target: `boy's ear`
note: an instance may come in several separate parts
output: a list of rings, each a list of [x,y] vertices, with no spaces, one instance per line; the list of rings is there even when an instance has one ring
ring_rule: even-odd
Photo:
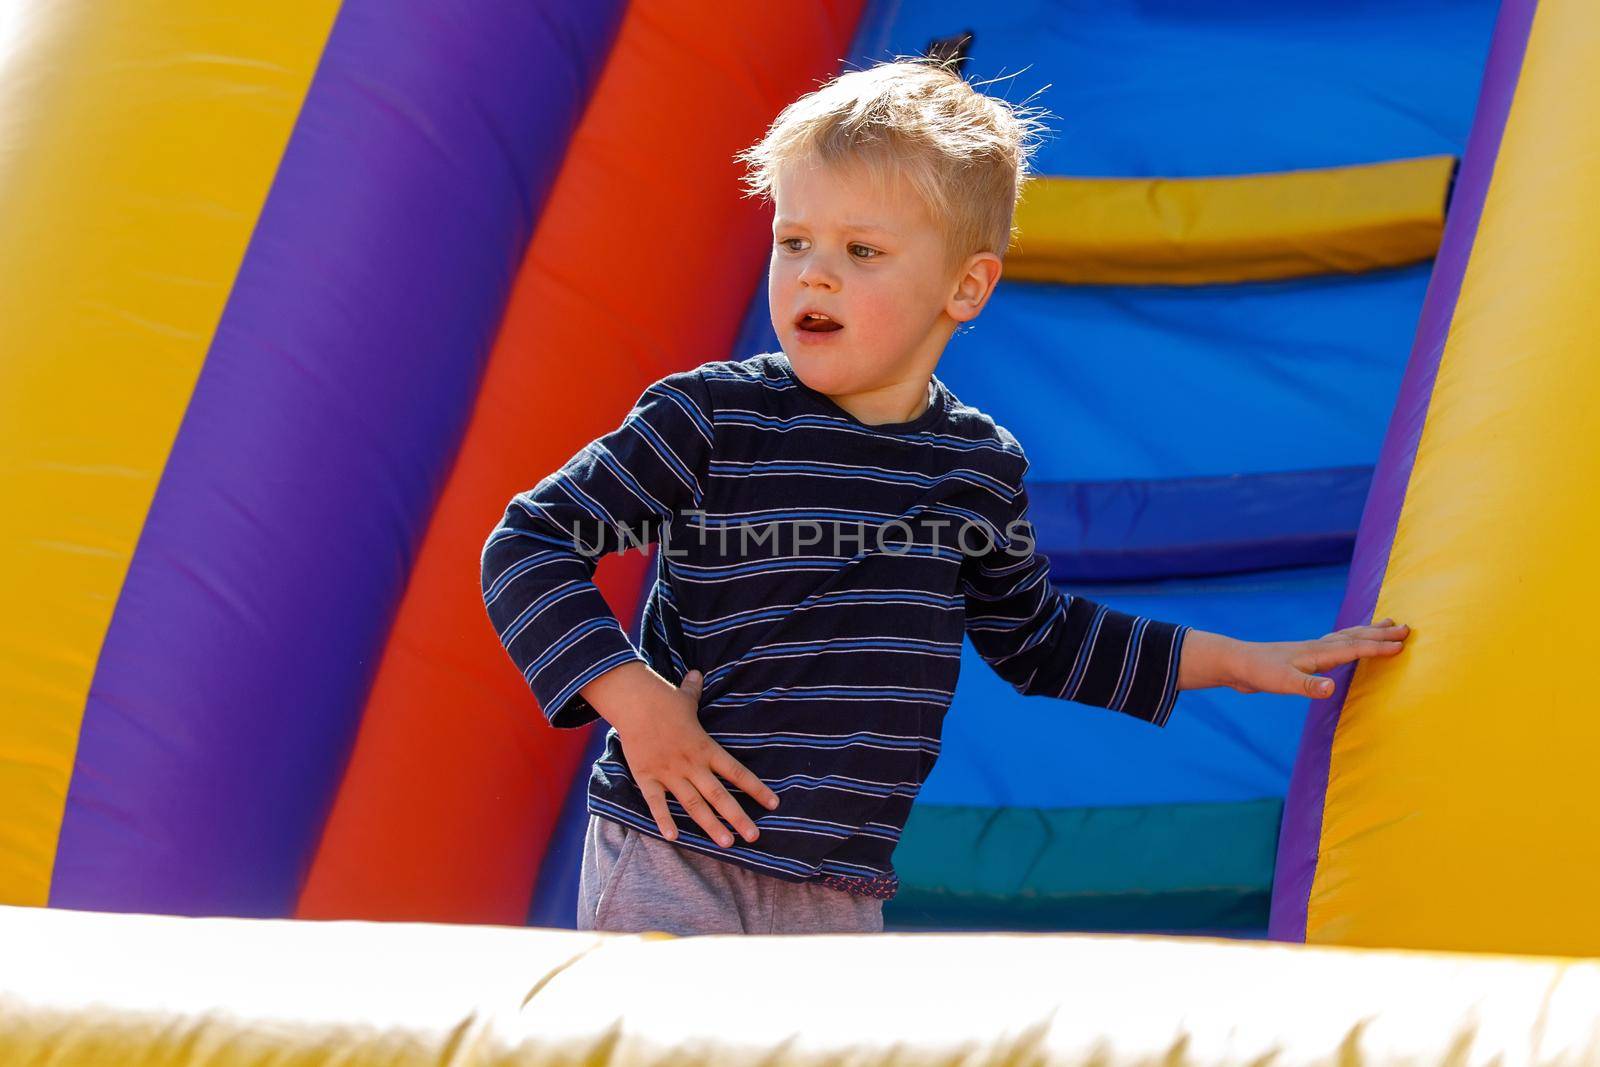
[[[967,322],[977,317],[995,288],[1002,272],[1002,262],[998,256],[988,251],[971,255],[964,265],[955,290],[947,304],[946,312],[958,322]]]

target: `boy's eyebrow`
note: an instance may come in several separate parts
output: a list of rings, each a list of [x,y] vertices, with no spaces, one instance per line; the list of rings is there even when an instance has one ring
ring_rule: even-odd
[[[868,230],[894,236],[899,236],[898,232],[879,224],[867,222],[854,222],[846,221],[841,224],[842,229],[855,230]],[[774,218],[774,227],[779,228],[785,226],[802,225],[796,221],[785,218]]]

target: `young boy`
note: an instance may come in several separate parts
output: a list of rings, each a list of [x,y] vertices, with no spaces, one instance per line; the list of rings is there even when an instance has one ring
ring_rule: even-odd
[[[623,422],[510,503],[482,554],[483,598],[500,638],[553,726],[572,728],[603,717],[611,726],[590,780],[577,928],[698,933],[876,932],[898,883],[890,858],[918,790],[934,767],[964,638],[1020,692],[1106,707],[1163,727],[1180,690],[1210,686],[1327,697],[1334,684],[1314,674],[1360,657],[1398,653],[1407,628],[1387,620],[1310,641],[1251,643],[1112,610],[1054,589],[1028,522],[1024,451],[1009,431],[951,394],[933,372],[953,331],[979,314],[999,279],[1037,119],[980,92],[937,62],[909,59],[844,74],[785,108],[759,143],[743,152],[750,190],[776,201],[768,303],[782,350],[667,375],[648,387]],[[660,542],[637,651],[591,582],[597,555]]]

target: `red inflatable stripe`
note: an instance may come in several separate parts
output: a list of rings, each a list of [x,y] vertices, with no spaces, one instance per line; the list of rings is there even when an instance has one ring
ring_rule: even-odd
[[[631,7],[523,263],[459,456],[426,535],[372,691],[351,760],[296,912],[301,918],[354,918],[522,924],[548,836],[581,760],[587,730],[550,729],[488,623],[479,587],[478,552],[509,499],[618,423],[650,380],[730,354],[743,312],[763,274],[771,211],[741,196],[733,154],[753,141],[786,103],[835,73],[861,15],[862,0],[832,0],[814,6],[703,3]],[[634,553],[602,561],[597,580],[620,619],[632,618],[643,579],[643,556]]]

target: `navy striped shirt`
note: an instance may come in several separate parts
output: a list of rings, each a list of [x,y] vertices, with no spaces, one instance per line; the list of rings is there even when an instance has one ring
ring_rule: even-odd
[[[993,669],[1021,692],[1110,708],[1162,726],[1176,701],[1179,656],[1187,627],[1115,611],[1052,586],[1046,556],[1034,550],[1023,479],[1029,463],[1012,433],[961,401],[934,375],[927,409],[906,423],[868,425],[799,380],[782,352],[714,362],[651,383],[621,424],[512,501],[482,549],[483,600],[498,634],[553,727],[579,727],[600,717],[579,689],[619,664],[641,659],[675,685],[693,668],[704,674],[700,722],[709,735],[781,797],[773,812],[739,789],[729,790],[760,830],[758,841],[722,848],[667,794],[680,845],[774,876],[889,899],[899,884],[890,860],[915,798],[938,758],[942,723],[955,689],[964,634]],[[656,544],[655,573],[636,650],[592,582],[597,555]],[[589,779],[588,811],[657,838],[661,836],[612,728]]]

